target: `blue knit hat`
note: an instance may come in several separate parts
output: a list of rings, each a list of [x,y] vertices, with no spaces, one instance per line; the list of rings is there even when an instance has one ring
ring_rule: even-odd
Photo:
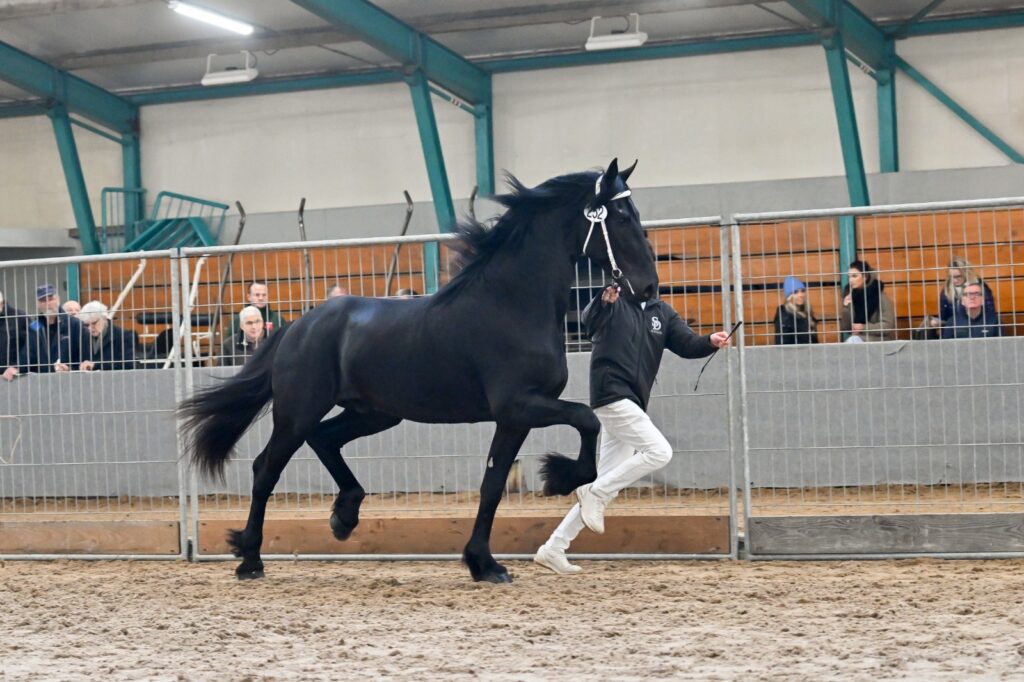
[[[805,290],[806,288],[805,284],[799,278],[792,276],[785,277],[783,284],[783,290],[785,298],[787,298],[799,290]]]

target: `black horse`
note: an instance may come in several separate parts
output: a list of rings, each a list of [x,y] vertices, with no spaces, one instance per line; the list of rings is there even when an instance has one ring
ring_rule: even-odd
[[[229,532],[229,542],[242,561],[235,571],[239,578],[263,577],[260,549],[266,504],[285,466],[305,440],[340,486],[329,523],[336,538],[346,540],[356,526],[364,491],[341,456],[341,448],[350,441],[391,428],[404,419],[428,423],[496,422],[474,529],[462,555],[475,581],[511,582],[507,570],[493,558],[489,545],[492,523],[511,466],[531,428],[570,424],[582,437],[578,459],[549,454],[544,464],[545,494],[567,494],[596,477],[595,453],[599,422],[588,406],[558,399],[569,377],[562,331],[577,260],[583,252],[621,283],[625,297],[638,302],[655,294],[658,283],[654,258],[625,183],[636,164],[620,174],[615,160],[604,173],[586,172],[556,177],[530,190],[510,176],[511,193],[495,198],[508,209],[490,229],[473,220],[459,226],[462,270],[433,296],[408,300],[343,297],[324,303],[269,338],[236,376],[185,401],[179,407],[193,464],[208,476],[223,477],[224,465],[238,439],[273,399],[273,431],[269,442],[253,463],[254,478],[250,512],[245,530]],[[338,416],[322,420],[335,405],[345,408]]]

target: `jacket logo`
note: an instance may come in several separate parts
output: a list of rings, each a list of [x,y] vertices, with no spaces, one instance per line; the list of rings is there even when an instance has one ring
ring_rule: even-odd
[[[655,333],[660,333],[662,326],[660,319],[656,316],[652,316],[651,321],[651,331]]]

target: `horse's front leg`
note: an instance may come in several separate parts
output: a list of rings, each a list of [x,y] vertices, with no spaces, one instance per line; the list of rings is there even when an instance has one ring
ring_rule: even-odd
[[[475,581],[485,581],[495,583],[503,583],[512,582],[507,569],[495,561],[491,552],[489,542],[496,510],[500,501],[511,467],[530,429],[511,427],[498,423],[490,448],[484,477],[481,487],[481,498],[478,512],[471,537],[464,550],[463,559]]]
[[[546,454],[540,472],[544,482],[543,494],[548,495],[569,495],[580,486],[594,481],[597,475],[596,457],[597,441],[600,431],[600,423],[592,409],[583,404],[534,395],[529,401],[522,403],[517,413],[517,420],[528,424],[533,428],[562,424],[572,426],[579,433],[581,441],[579,455],[575,460],[556,453]]]

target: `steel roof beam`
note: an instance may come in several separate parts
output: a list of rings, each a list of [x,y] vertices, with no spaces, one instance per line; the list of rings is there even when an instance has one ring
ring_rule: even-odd
[[[347,0],[343,3],[329,0],[291,0],[296,4],[337,26],[353,30],[362,41],[401,63],[409,75],[419,70],[430,80],[440,85],[462,99],[473,103],[486,102],[488,94],[488,75],[478,67],[448,48],[365,0]]]
[[[885,38],[885,34],[878,26],[845,0],[787,0],[788,4],[805,16],[821,31],[826,41],[833,32],[840,33],[845,47],[859,60],[875,71],[887,68]]]
[[[6,43],[0,42],[0,78],[36,96],[44,98],[50,104],[55,103],[63,105],[69,112],[78,114],[120,133],[136,132],[138,124],[138,108],[130,102],[82,79],[58,69]]]

